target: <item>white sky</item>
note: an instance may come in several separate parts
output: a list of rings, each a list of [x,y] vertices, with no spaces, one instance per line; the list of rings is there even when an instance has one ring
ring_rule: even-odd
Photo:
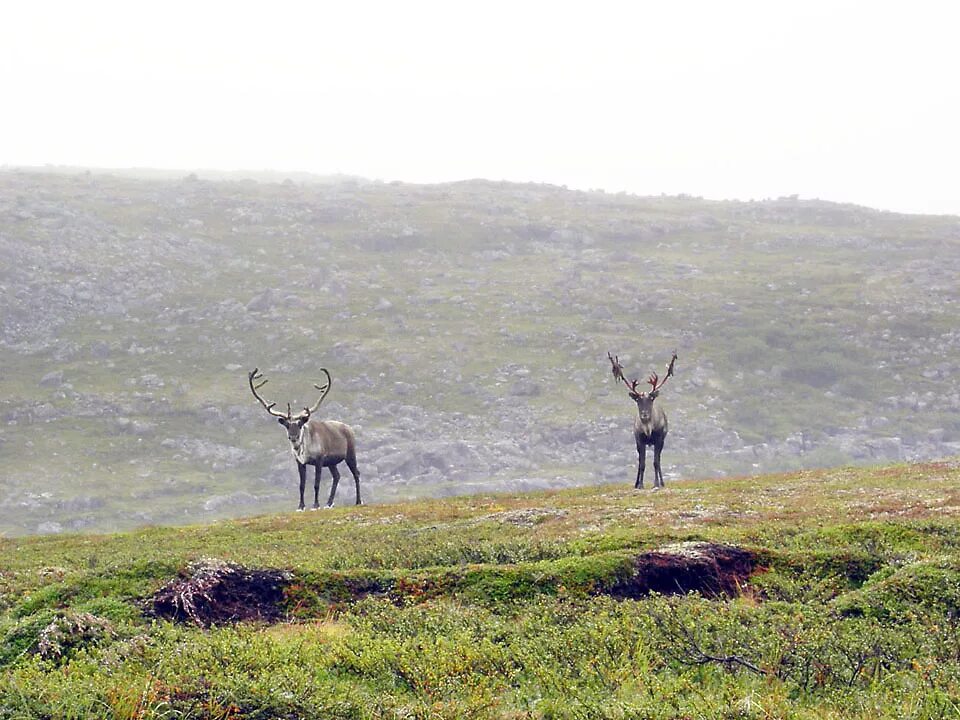
[[[960,214],[960,3],[915,1],[611,2],[447,2],[339,0],[335,2],[125,2],[24,0],[0,6],[0,165],[54,164],[127,167],[300,170],[422,182],[482,177],[651,194],[683,192],[713,198],[757,199],[794,193],[900,211]]]

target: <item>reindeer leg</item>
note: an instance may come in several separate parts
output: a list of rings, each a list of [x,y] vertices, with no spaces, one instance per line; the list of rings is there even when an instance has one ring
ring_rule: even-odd
[[[664,487],[663,477],[661,467],[661,454],[664,444],[663,438],[660,438],[656,443],[654,447],[654,459],[655,481],[655,486],[662,488]]]
[[[298,462],[299,484],[299,493],[300,499],[298,509],[298,511],[303,511],[305,506],[304,496],[306,477],[306,466],[303,464]]]
[[[360,475],[357,466],[355,457],[347,456],[346,462],[355,480],[356,492],[356,505],[360,505],[362,504],[360,492]]]
[[[645,470],[645,444],[642,442],[637,442],[637,448],[639,457],[637,477],[635,484],[635,489],[643,489],[644,485],[643,482],[643,478]]]
[[[333,507],[336,492],[340,477],[339,471],[336,465],[332,465],[329,467],[332,477],[331,491],[326,505],[327,509]]]
[[[315,510],[319,508],[319,492],[321,481],[321,464],[317,463],[315,467],[314,500],[313,509]]]

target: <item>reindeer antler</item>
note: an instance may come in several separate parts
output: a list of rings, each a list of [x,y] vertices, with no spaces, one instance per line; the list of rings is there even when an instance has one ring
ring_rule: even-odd
[[[257,391],[260,388],[267,384],[268,380],[256,368],[248,374],[248,378],[251,391],[255,397],[271,415],[282,418],[293,419],[291,404],[287,404],[287,415],[273,409],[277,402],[267,403]],[[331,375],[324,367],[320,371],[326,375],[327,381],[325,385],[314,384],[313,387],[322,392],[320,397],[312,407],[304,407],[303,411],[298,414],[298,418],[307,418],[317,410],[331,389],[332,383]],[[255,385],[255,381],[260,381]]]
[[[320,368],[321,372],[325,374],[327,378],[326,385],[322,386],[315,384],[313,385],[315,389],[319,390],[322,394],[312,408],[304,408],[308,416],[317,410],[329,392],[332,386],[332,379],[329,371],[325,368]]]
[[[636,388],[639,381],[636,379],[632,381],[628,381],[624,375],[622,366],[619,361],[619,357],[611,354],[608,350],[608,359],[610,360],[612,367],[612,373],[615,380],[623,382],[630,392],[636,393]]]
[[[659,391],[670,377],[672,377],[674,373],[674,364],[678,356],[677,355],[676,351],[674,351],[671,359],[667,366],[666,374],[661,382],[656,372],[651,373],[648,382],[652,387],[651,394]]]
[[[608,350],[608,359],[610,360],[612,367],[612,374],[616,381],[625,381],[625,378],[623,374],[623,368],[619,361],[619,357],[612,355]]]
[[[269,413],[276,417],[290,417],[290,409],[288,404],[288,414],[285,416],[280,412],[273,410],[276,402],[268,404],[260,395],[257,390],[267,384],[268,380],[267,381],[257,367],[254,370],[248,373],[249,386],[254,396]],[[263,379],[255,387],[254,382]]]

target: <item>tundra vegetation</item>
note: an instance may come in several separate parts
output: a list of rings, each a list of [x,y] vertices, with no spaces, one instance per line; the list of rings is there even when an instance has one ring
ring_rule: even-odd
[[[604,352],[616,347],[625,366],[638,371],[662,365],[662,351],[677,348],[684,368],[669,384],[670,435],[662,469],[665,481],[829,466],[945,457],[960,454],[960,229],[956,217],[908,216],[792,197],[739,203],[575,191],[553,186],[476,181],[429,186],[367,182],[344,178],[258,182],[254,179],[0,171],[0,533],[17,534],[113,530],[153,524],[192,523],[288,509],[297,482],[286,443],[264,429],[263,409],[251,402],[245,374],[256,363],[271,378],[271,395],[302,408],[320,367],[337,368],[337,394],[324,402],[325,416],[346,419],[355,430],[367,502],[633,481],[637,459],[622,390],[606,380]]]
[[[960,465],[941,462],[868,468],[859,467],[672,483],[660,493],[639,493],[625,483],[522,494],[492,494],[256,517],[188,527],[145,528],[114,535],[55,535],[0,539],[0,718],[692,718],[957,718],[960,697]],[[645,559],[668,552],[694,559],[705,542],[752,560],[737,581],[704,594],[648,594],[636,579]],[[256,621],[232,622],[253,597],[261,602]]]

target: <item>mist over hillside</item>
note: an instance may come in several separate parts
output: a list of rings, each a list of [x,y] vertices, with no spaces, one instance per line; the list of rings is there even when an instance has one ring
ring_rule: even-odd
[[[284,434],[249,394],[246,372],[257,365],[271,381],[264,392],[280,404],[311,404],[320,366],[333,373],[333,390],[320,413],[356,427],[365,500],[634,480],[636,457],[631,431],[635,407],[610,376],[606,351],[617,352],[632,378],[661,370],[676,348],[676,373],[660,395],[671,422],[663,464],[667,480],[960,454],[960,217],[896,215],[860,207],[789,198],[751,202],[715,202],[686,197],[641,197],[482,181],[424,186],[342,179],[267,181],[11,171],[0,175],[0,532],[14,534],[185,522],[295,508],[296,474]],[[352,488],[341,486],[339,502],[352,502]]]

